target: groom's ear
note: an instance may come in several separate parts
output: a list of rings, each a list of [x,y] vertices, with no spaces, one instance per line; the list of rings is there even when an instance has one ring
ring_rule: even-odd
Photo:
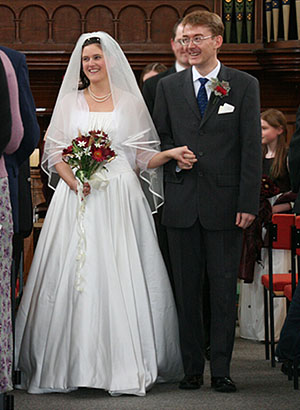
[[[223,37],[221,35],[217,35],[215,38],[215,42],[216,48],[218,51],[221,46],[222,46],[223,42]]]

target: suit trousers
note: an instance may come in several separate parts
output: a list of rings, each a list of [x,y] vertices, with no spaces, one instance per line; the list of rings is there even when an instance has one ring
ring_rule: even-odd
[[[241,254],[242,244],[242,230],[238,228],[224,231],[211,231],[204,229],[199,220],[190,228],[167,228],[170,255],[174,282],[175,296],[178,314],[181,350],[185,374],[190,375],[203,374],[205,362],[204,354],[205,340],[203,313],[203,291],[204,279],[206,270],[209,283],[210,293],[211,321],[210,335],[211,353],[210,364],[212,377],[223,377],[230,376],[230,364],[234,342],[236,315],[236,291],[237,277]]]

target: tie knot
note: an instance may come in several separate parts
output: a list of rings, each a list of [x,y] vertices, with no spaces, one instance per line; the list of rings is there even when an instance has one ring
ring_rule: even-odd
[[[205,86],[205,85],[209,80],[206,78],[199,78],[199,80],[201,84],[201,86]]]

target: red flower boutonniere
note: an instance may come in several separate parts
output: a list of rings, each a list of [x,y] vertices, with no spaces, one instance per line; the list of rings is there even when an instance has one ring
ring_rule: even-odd
[[[215,96],[216,97],[218,97],[222,98],[228,95],[230,90],[229,82],[225,81],[219,81],[218,78],[213,78],[211,79],[211,83],[209,86],[210,89],[214,92]],[[215,98],[215,99],[216,102],[216,98]]]

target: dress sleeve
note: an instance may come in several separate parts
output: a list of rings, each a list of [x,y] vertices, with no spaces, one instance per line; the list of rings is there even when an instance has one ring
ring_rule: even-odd
[[[13,67],[9,59],[4,52],[0,51],[0,56],[5,72],[7,80],[9,95],[9,99],[12,116],[11,136],[10,140],[5,149],[5,153],[11,154],[17,150],[20,144],[23,137],[24,133],[23,125],[20,112],[19,101],[19,97],[18,86],[15,72]]]
[[[1,156],[10,139],[11,131],[11,113],[10,109],[9,96],[7,82],[4,67],[0,58],[0,96],[1,94],[0,103],[0,122],[1,126],[0,141],[0,156]]]

